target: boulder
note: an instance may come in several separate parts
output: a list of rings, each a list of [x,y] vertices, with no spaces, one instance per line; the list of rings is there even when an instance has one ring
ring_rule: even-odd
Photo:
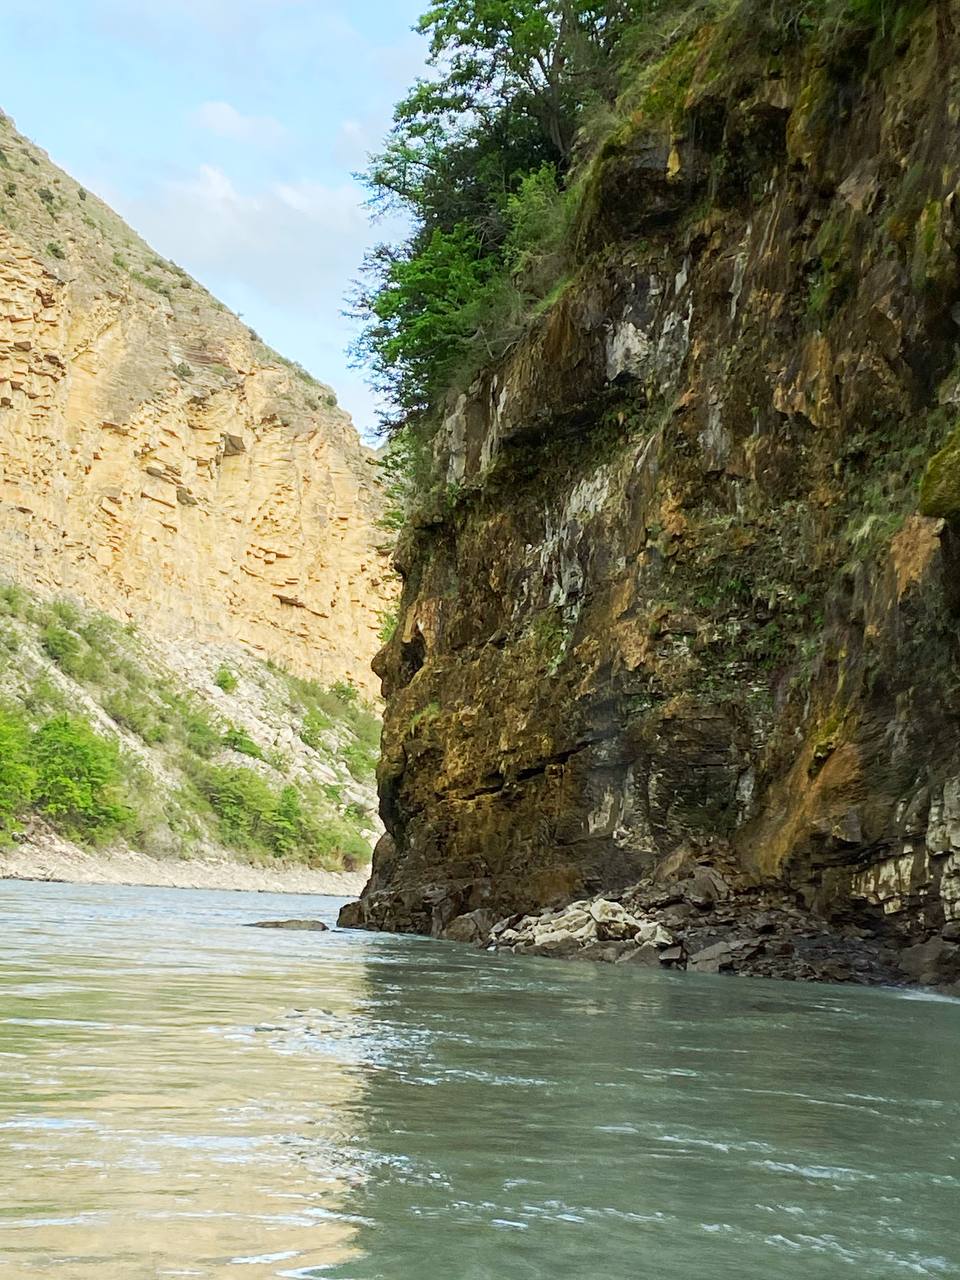
[[[660,968],[661,949],[653,942],[643,942],[642,944],[618,957],[617,963],[637,965],[650,968]]]
[[[732,968],[734,949],[729,942],[721,941],[692,954],[688,962],[688,969],[702,973],[718,973],[725,969]]]
[[[660,924],[656,921],[650,920],[642,923],[634,938],[639,947],[648,943],[653,943],[659,948],[666,948],[672,946],[674,942],[673,936]]]
[[[613,940],[623,940],[634,935],[640,927],[642,922],[632,915],[619,903],[601,898],[592,903],[590,907],[590,914],[597,925],[600,936]]]
[[[900,955],[899,960],[900,966],[907,975],[920,984],[933,986],[950,984],[960,980],[960,946],[945,940],[941,937],[934,937],[923,943],[906,949]]]
[[[447,940],[475,945],[484,945],[491,934],[495,918],[493,913],[485,908],[479,908],[473,911],[457,916],[442,930],[441,937]]]

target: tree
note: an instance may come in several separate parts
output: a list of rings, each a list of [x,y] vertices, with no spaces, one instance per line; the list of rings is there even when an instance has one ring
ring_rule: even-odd
[[[624,0],[439,0],[420,19],[417,29],[430,39],[430,65],[443,69],[443,79],[434,87],[421,82],[399,111],[400,118],[416,118],[431,114],[473,112],[482,117],[507,105],[523,109],[535,119],[563,165],[570,161],[579,107],[590,93],[611,93],[615,81],[610,75],[610,54],[625,25],[638,6]]]
[[[96,734],[85,721],[62,715],[49,720],[38,729],[30,745],[29,762],[36,772],[35,800],[36,806],[70,837],[86,840],[104,839],[125,825],[132,815],[130,810],[120,799],[122,776],[117,742]]]
[[[15,819],[31,802],[36,782],[36,774],[29,761],[29,731],[21,715],[12,710],[0,706],[0,844],[8,842],[15,828]]]
[[[629,21],[657,0],[434,0],[416,28],[430,40],[428,61],[434,75],[418,81],[395,109],[393,127],[381,153],[372,158],[366,177],[374,210],[399,209],[412,219],[412,232],[402,244],[380,245],[366,258],[349,309],[364,327],[352,351],[357,364],[370,367],[372,385],[395,406],[382,423],[393,434],[415,415],[424,420],[454,382],[467,383],[481,365],[499,357],[520,334],[525,310],[547,296],[564,274],[565,257],[555,231],[564,225],[564,182],[584,108],[594,100],[614,98],[619,68],[613,52]],[[530,238],[539,226],[547,233],[542,246]]]

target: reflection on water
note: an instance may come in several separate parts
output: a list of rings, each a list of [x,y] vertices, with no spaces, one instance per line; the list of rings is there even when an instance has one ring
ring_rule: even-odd
[[[960,1003],[855,989],[795,987],[483,956],[445,944],[351,933],[295,934],[244,929],[242,922],[269,917],[337,914],[335,901],[224,893],[0,883],[0,1278],[290,1277],[330,1280],[627,1280],[649,1273],[660,1280],[960,1277],[960,1162],[954,1141],[960,1119]]]

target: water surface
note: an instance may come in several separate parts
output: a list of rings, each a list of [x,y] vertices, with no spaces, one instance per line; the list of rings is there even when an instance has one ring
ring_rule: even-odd
[[[334,1280],[814,1280],[960,1276],[960,1002],[873,990],[805,987],[480,955],[448,944],[355,933],[291,934],[245,929],[244,921],[305,915],[335,920],[336,901],[233,893],[0,882],[0,1277],[4,1280],[153,1280],[157,1277]]]

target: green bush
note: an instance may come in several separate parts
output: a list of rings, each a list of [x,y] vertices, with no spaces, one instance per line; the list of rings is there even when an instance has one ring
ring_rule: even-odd
[[[30,611],[30,602],[26,592],[18,586],[13,584],[8,584],[0,587],[0,614],[10,617],[19,618],[26,618]]]
[[[132,812],[122,801],[122,775],[118,743],[100,736],[83,720],[61,714],[45,723],[37,731],[30,745],[29,761],[36,773],[35,804],[68,837],[88,842],[97,842],[119,832],[131,820]]]
[[[141,695],[139,696],[129,690],[109,694],[102,702],[103,709],[117,724],[136,734],[148,745],[155,745],[167,741],[170,736],[170,726],[159,712],[157,707]]]
[[[345,706],[351,707],[357,705],[359,701],[359,691],[350,681],[338,681],[331,686],[330,691],[337,700]]]
[[[214,678],[214,684],[223,691],[228,693],[232,693],[238,688],[238,680],[236,676],[230,669],[225,666],[221,666],[218,670]]]
[[[262,749],[244,730],[231,725],[223,734],[222,741],[224,747],[249,757],[261,760],[265,758]]]
[[[65,673],[76,678],[81,670],[83,648],[79,637],[64,627],[54,624],[50,624],[42,630],[40,639],[43,650]]]
[[[76,680],[84,682],[96,682],[104,678],[105,670],[100,654],[68,627],[50,622],[41,632],[41,646],[46,654],[55,662],[65,674]]]
[[[203,705],[190,698],[160,694],[167,711],[166,717],[189,752],[202,759],[209,759],[222,745],[222,734],[209,715]]]
[[[197,777],[198,786],[218,817],[221,835],[225,842],[247,851],[263,848],[272,849],[273,822],[278,802],[270,786],[254,771],[243,767],[224,766],[202,768]]]
[[[352,776],[359,782],[370,780],[376,773],[376,754],[369,747],[358,741],[354,741],[343,748],[342,754],[343,760]]]
[[[36,774],[29,757],[29,728],[22,715],[12,708],[0,707],[0,844],[8,842],[16,826],[16,817],[30,806],[36,784]]]
[[[276,791],[254,771],[245,767],[204,765],[195,770],[196,787],[217,816],[220,836],[224,843],[247,853],[290,858],[330,868],[341,868],[347,860],[354,866],[370,859],[370,847],[356,829],[339,817],[320,812],[312,800],[295,787],[288,785]]]
[[[331,718],[323,712],[314,708],[307,712],[299,731],[300,738],[306,745],[317,751],[326,752],[328,748],[324,735],[333,725]]]
[[[48,254],[57,259],[64,259],[66,255],[62,246],[57,242],[49,242],[46,247]]]

